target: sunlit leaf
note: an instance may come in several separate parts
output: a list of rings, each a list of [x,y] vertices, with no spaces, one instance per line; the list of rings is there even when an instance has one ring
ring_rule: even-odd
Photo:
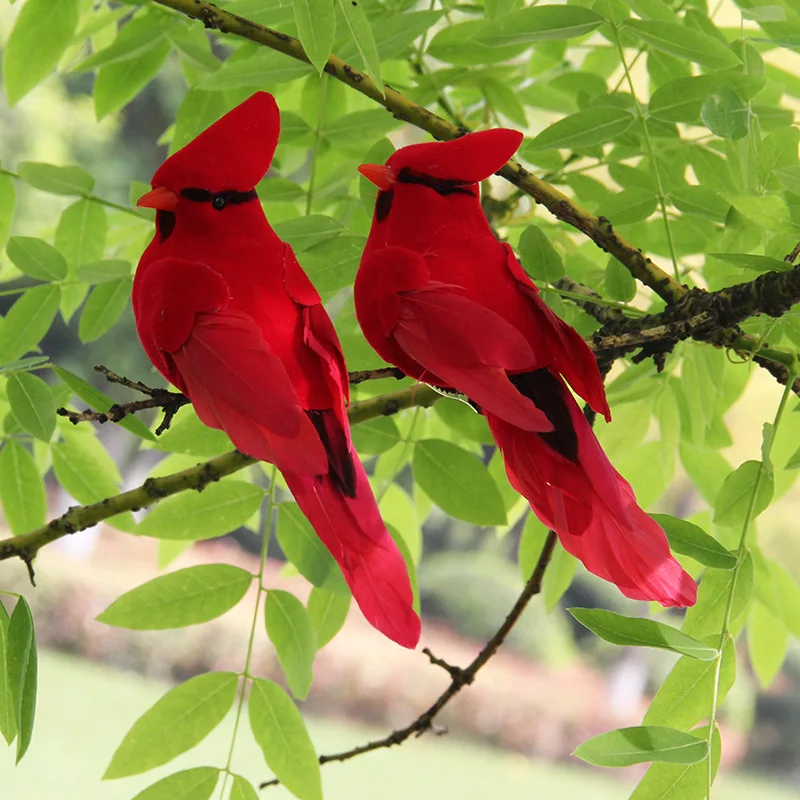
[[[322,800],[321,776],[317,756],[301,716],[295,705],[284,691],[274,682],[259,678],[253,681],[249,701],[249,718],[254,737],[261,748],[267,765],[286,788],[301,800]]]
[[[595,766],[614,767],[621,767],[648,762],[661,762],[675,764],[694,764],[704,760],[708,754],[708,742],[688,733],[667,727],[651,726],[640,726],[615,730],[593,737],[576,748],[574,755]]]
[[[209,621],[222,615],[235,606],[244,596],[253,581],[252,574],[236,566],[224,564],[204,564],[183,569],[157,577],[121,595],[97,617],[99,621],[111,626],[139,630],[152,630],[182,627]]]
[[[306,699],[313,678],[312,669],[317,650],[316,636],[309,613],[300,601],[291,593],[279,590],[269,590],[264,606],[265,624],[268,637],[275,647],[279,661],[286,677],[287,684],[295,697],[300,700]]]
[[[642,646],[666,649],[704,661],[713,660],[717,655],[717,650],[666,624],[650,619],[626,617],[610,611],[600,609],[568,608],[569,613],[582,624],[601,638],[614,644],[626,646]]]
[[[170,690],[135,722],[115,752],[102,778],[112,779],[135,775],[166,763],[198,744],[221,722],[233,704],[238,686],[238,676],[228,672],[211,672],[194,677]]]

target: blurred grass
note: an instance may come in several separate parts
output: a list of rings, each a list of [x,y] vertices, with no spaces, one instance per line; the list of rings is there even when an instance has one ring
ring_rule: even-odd
[[[45,650],[41,655],[38,716],[31,749],[19,767],[13,767],[14,749],[0,748],[0,796],[5,800],[76,800],[90,797],[94,800],[127,800],[165,774],[192,766],[221,764],[227,752],[233,715],[215,733],[195,749],[168,766],[142,776],[105,783],[99,780],[116,746],[135,719],[158,698],[167,686],[136,674],[119,672],[93,662]],[[332,764],[322,770],[326,800],[404,799],[412,796],[442,800],[483,800],[488,797],[519,800],[537,797],[552,800],[620,800],[628,795],[632,784],[607,772],[590,771],[579,766],[555,765],[458,741],[453,737],[426,736],[393,750],[374,753],[344,764]],[[720,783],[714,800],[791,800],[798,792],[748,776],[727,775]],[[309,724],[316,747],[323,752],[342,750],[382,733],[346,722],[315,719]],[[271,777],[247,729],[238,738],[234,769],[256,782]],[[268,800],[286,800],[291,796],[281,788],[269,790],[260,795]]]

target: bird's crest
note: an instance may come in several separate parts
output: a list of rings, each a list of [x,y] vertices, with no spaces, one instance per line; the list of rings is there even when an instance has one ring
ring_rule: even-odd
[[[519,147],[524,137],[522,133],[510,129],[499,128],[472,133],[446,142],[430,142],[406,146],[395,153],[387,160],[387,165],[397,172],[404,168],[438,179],[477,182],[487,178],[499,170],[513,155]]]
[[[155,187],[164,186],[176,192],[183,188],[194,187],[212,191],[231,190],[244,192],[253,189],[269,169],[280,135],[280,116],[274,97],[266,92],[257,92],[230,111],[166,160],[156,172],[151,183]]]

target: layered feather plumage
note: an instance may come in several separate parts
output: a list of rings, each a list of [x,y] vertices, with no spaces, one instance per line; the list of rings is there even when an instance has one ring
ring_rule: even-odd
[[[566,383],[597,412],[611,419],[603,385],[594,357],[579,335],[546,306],[509,247],[496,241],[480,207],[478,184],[510,159],[522,140],[521,133],[500,129],[467,135],[452,142],[411,145],[392,154],[383,171],[373,170],[385,188],[378,195],[374,221],[355,284],[356,314],[367,339],[380,356],[419,380],[465,393],[481,408],[504,459],[510,483],[528,500],[541,521],[556,531],[564,547],[595,574],[616,584],[627,597],[657,601],[666,606],[686,606],[695,603],[697,586],[671,555],[664,532],[637,504],[631,487],[609,462]]]
[[[134,282],[133,303],[139,337],[152,362],[166,378],[189,396],[200,419],[208,426],[224,430],[239,450],[280,468],[298,504],[336,560],[363,614],[374,627],[403,646],[415,647],[421,629],[404,560],[381,519],[365,472],[352,446],[347,415],[348,377],[337,335],[317,293],[289,248],[273,232],[253,191],[269,167],[279,134],[279,114],[272,96],[259,91],[169,158],[156,172],[149,204],[158,208],[156,235],[141,259]]]

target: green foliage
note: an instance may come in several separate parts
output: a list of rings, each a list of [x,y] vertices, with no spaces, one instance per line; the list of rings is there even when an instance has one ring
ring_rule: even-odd
[[[100,622],[118,627],[145,630],[173,628],[206,622],[225,613],[241,601],[251,584],[253,576],[241,568],[224,564],[212,564],[189,567],[154,579],[122,595],[97,617]]]
[[[2,83],[9,104],[26,110],[29,92],[53,103],[42,84],[54,71],[69,78],[70,103],[90,91],[97,119],[110,118],[104,134],[147,115],[148,104],[166,104],[174,120],[159,140],[173,152],[257,88],[277,95],[283,128],[273,167],[257,189],[277,234],[291,245],[331,311],[352,371],[383,366],[367,345],[354,318],[350,292],[369,229],[376,189],[355,171],[359,162],[381,163],[416,134],[364,94],[360,71],[341,84],[323,70],[331,52],[367,74],[381,93],[390,85],[410,100],[467,128],[514,126],[527,135],[518,157],[552,194],[545,198],[564,226],[493,178],[485,208],[499,237],[512,244],[549,305],[588,338],[599,326],[557,282],[566,276],[598,294],[597,302],[625,318],[663,309],[623,263],[586,240],[590,214],[684,284],[718,290],[772,271],[787,272],[800,225],[800,165],[795,117],[800,81],[782,61],[800,22],[792,3],[738,3],[737,27],[724,29],[702,4],[643,0],[522,4],[519,0],[438,0],[424,10],[405,0],[231,2],[220,5],[300,40],[310,64],[167,11],[157,2],[18,0],[7,14]],[[718,716],[736,677],[736,644],[761,688],[772,686],[800,629],[800,560],[772,508],[791,506],[799,459],[796,422],[784,414],[787,398],[753,402],[758,368],[707,344],[688,340],[665,354],[662,367],[619,358],[607,386],[615,423],[597,425],[600,440],[645,507],[690,508],[691,520],[655,515],[685,567],[700,581],[697,605],[663,623],[634,612],[571,608],[571,614],[598,637],[616,645],[666,649],[681,655],[656,693],[642,726],[603,733],[576,749],[579,758],[608,767],[654,761],[631,798],[705,798],[719,762]],[[110,200],[109,181],[120,181],[86,139],[47,156],[41,142],[14,144],[0,176],[0,296],[6,298],[0,326],[0,504],[11,535],[20,536],[47,523],[45,480],[54,481],[79,504],[101,503],[118,495],[124,477],[108,450],[105,432],[57,418],[56,407],[74,402],[107,413],[116,401],[91,383],[95,353],[149,381],[133,339],[128,303],[132,271],[152,233],[151,214]],[[252,637],[270,639],[294,699],[308,696],[316,652],[338,635],[353,604],[340,569],[273,473],[265,503],[262,469],[255,467],[195,492],[183,492],[156,503],[137,525],[129,513],[111,518],[114,527],[159,539],[161,566],[198,540],[219,537],[246,525],[267,538],[273,527],[290,569],[313,584],[306,604],[257,575],[227,564],[199,565],[155,577],[117,598],[98,619],[138,631],[207,623],[253,596]],[[373,418],[353,429],[353,444],[365,460],[386,523],[424,592],[429,531],[443,525],[443,539],[456,540],[471,523],[512,539],[528,508],[509,483],[484,418],[459,401],[444,398],[433,408]],[[173,689],[135,723],[112,759],[106,778],[141,773],[191,749],[236,706],[235,742],[244,705],[267,765],[296,797],[322,797],[318,758],[293,699],[276,684],[251,675],[252,641],[240,672],[199,675]],[[31,740],[36,694],[36,646],[29,606],[19,598],[10,617],[0,609],[0,732],[21,759]],[[122,419],[127,448],[160,460],[151,474],[168,474],[233,448],[226,434],[205,427],[191,408],[184,408],[160,438],[150,417]],[[137,795],[140,800],[209,798],[221,782],[234,800],[254,800],[256,776],[235,775],[229,762],[177,771]],[[612,602],[559,543],[542,580],[542,603],[554,616],[574,581],[600,603]],[[741,324],[761,356],[790,365],[800,341],[795,310],[777,319],[754,317]],[[523,580],[531,578],[548,533],[531,513],[521,531],[518,561]],[[79,341],[69,360],[52,345],[64,322]],[[115,197],[138,198],[150,176],[139,171],[131,187],[114,185]],[[383,380],[353,388],[356,401],[398,388]],[[747,424],[762,432],[760,452],[739,443]],[[480,531],[475,548],[496,548],[494,532]],[[747,389],[748,418],[737,403]],[[81,119],[83,135],[95,131],[93,122]],[[133,150],[123,137],[113,147]]]

